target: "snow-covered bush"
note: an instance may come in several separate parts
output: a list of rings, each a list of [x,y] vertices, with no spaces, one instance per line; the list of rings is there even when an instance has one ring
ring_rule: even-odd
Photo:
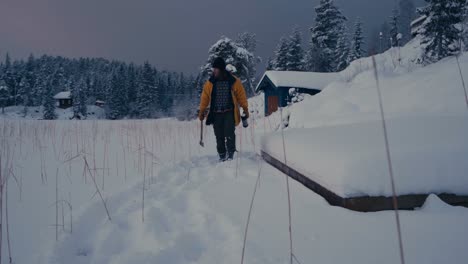
[[[299,91],[295,88],[290,88],[289,90],[289,94],[290,100],[289,104],[291,104],[303,101],[304,99],[304,95],[298,92]]]

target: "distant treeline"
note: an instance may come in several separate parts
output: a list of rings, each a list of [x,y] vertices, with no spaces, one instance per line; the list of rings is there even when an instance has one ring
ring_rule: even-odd
[[[22,105],[26,115],[29,106],[44,106],[44,119],[54,119],[56,104],[52,96],[62,91],[70,91],[73,99],[73,110],[76,116],[86,117],[86,106],[94,103],[98,100],[105,102],[104,106],[107,119],[136,118],[152,118],[172,116],[182,119],[188,119],[194,116],[198,96],[196,87],[197,79],[193,76],[187,76],[181,73],[158,70],[148,63],[137,65],[116,61],[111,61],[100,58],[87,58],[71,59],[58,56],[50,56],[44,55],[38,58],[32,55],[26,60],[13,60],[7,55],[5,61],[0,64],[0,106]]]

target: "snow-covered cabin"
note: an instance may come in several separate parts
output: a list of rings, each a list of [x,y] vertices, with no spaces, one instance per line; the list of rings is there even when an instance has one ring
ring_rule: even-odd
[[[299,72],[295,71],[266,71],[256,88],[256,92],[263,91],[265,98],[265,116],[269,115],[274,112],[277,111],[278,107],[285,107],[291,101],[291,97],[288,91],[292,88],[296,88],[298,93],[302,93],[314,95],[322,91],[322,89],[332,82],[339,80],[339,74],[337,73]]]
[[[105,104],[105,102],[101,100],[96,100],[95,103],[95,105],[99,107],[103,107]]]
[[[56,101],[57,103],[57,107],[65,109],[70,107],[73,105],[73,101],[71,96],[71,92],[69,91],[63,91],[61,92],[60,92],[53,97]]]

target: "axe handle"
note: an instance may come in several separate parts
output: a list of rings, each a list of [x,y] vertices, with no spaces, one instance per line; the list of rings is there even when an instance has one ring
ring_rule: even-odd
[[[203,144],[203,121],[200,122],[201,126],[200,139],[201,144],[202,142]]]

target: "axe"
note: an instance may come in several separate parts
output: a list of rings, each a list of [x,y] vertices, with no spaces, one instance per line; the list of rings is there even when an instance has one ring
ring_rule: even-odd
[[[200,136],[200,141],[199,143],[201,147],[204,147],[203,136],[203,121],[201,121],[201,125]]]

